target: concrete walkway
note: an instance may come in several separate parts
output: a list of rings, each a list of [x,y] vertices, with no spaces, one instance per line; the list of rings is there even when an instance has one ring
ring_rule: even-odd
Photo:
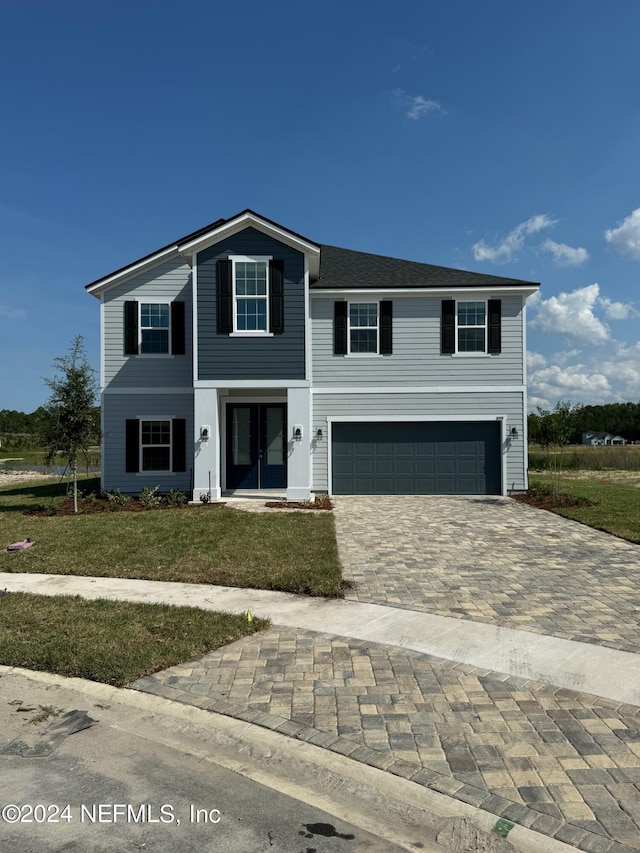
[[[599,646],[371,604],[301,598],[281,593],[119,579],[103,579],[5,573],[0,575],[1,589],[163,602],[270,616],[275,627],[193,661],[140,680],[133,687],[189,705],[222,713],[310,742],[448,795],[592,853],[624,853],[640,847],[640,657]],[[558,688],[558,678],[566,678],[582,692]]]

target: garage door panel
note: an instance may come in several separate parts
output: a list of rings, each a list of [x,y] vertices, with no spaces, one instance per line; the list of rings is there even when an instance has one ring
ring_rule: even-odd
[[[499,494],[501,490],[501,456],[499,423],[493,422],[410,422],[386,423],[355,422],[351,423],[334,423],[332,448],[333,490],[335,494]]]

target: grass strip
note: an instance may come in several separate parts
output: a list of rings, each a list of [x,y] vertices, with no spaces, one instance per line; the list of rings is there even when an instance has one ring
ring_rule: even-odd
[[[342,575],[337,549],[333,515],[326,513],[257,513],[211,506],[73,516],[24,516],[24,510],[64,496],[64,487],[53,483],[34,482],[0,489],[0,548],[29,537],[35,546],[18,554],[0,554],[0,571],[36,572],[201,583],[286,591],[299,594],[341,596]]]
[[[74,595],[50,597],[16,592],[0,596],[0,664],[83,678],[120,687],[133,683],[138,678],[192,659],[268,627],[269,621],[255,618],[249,623],[246,616],[159,604],[143,604],[100,599],[93,602]]]
[[[633,483],[615,482],[615,472],[607,472],[603,474],[577,478],[562,477],[560,481],[560,490],[571,495],[587,498],[597,502],[596,506],[559,507],[551,509],[555,513],[581,522],[589,526],[612,534],[635,543],[640,543],[640,489]],[[530,475],[531,485],[553,482],[551,475]]]

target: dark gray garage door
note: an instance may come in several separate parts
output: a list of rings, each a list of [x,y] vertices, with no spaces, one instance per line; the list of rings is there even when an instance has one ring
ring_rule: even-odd
[[[332,424],[332,485],[334,494],[501,494],[501,463],[499,422],[406,422],[384,423],[354,422]]]

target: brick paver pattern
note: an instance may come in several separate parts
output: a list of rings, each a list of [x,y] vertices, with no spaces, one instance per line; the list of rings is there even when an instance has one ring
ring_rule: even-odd
[[[555,515],[520,504],[509,498],[473,498],[414,496],[386,497],[339,497],[335,502],[337,537],[345,578],[355,584],[345,598],[488,623],[640,653],[640,546]]]
[[[136,681],[135,688],[257,722],[399,774],[587,850],[603,851],[640,850],[640,709],[395,648],[309,632],[275,628],[234,643],[194,661]]]

